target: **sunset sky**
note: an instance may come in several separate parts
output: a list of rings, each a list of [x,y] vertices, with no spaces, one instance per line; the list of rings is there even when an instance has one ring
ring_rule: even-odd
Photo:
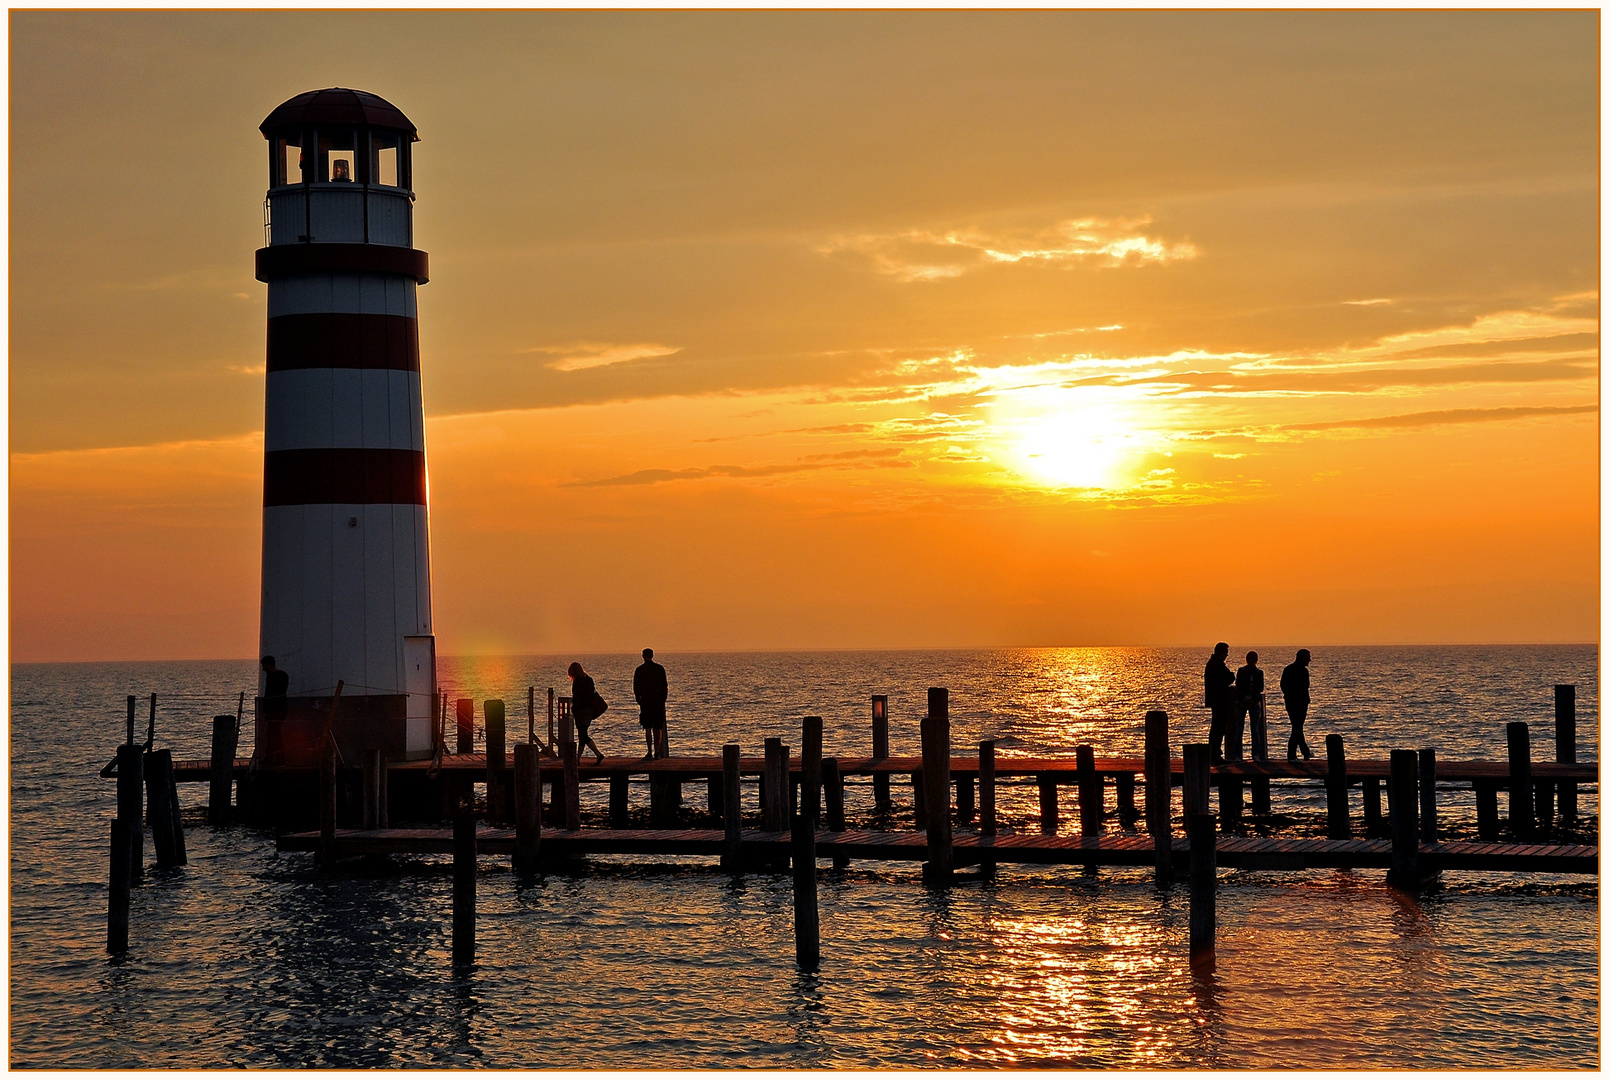
[[[415,224],[433,278],[419,293],[437,628],[442,653],[1017,645],[1597,641],[1599,603],[1599,13],[12,12],[10,16],[10,506],[13,659],[250,657],[258,638],[266,286],[253,279],[267,178],[261,119],[296,92],[338,84],[380,93],[417,123]]]

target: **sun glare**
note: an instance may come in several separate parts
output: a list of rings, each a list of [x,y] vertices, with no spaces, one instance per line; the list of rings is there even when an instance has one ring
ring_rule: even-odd
[[[1061,392],[1003,420],[1000,427],[1011,448],[1006,456],[1017,472],[1033,482],[1050,487],[1105,489],[1123,487],[1133,479],[1130,475],[1141,451],[1138,436],[1123,406],[1113,402],[1074,401]]]

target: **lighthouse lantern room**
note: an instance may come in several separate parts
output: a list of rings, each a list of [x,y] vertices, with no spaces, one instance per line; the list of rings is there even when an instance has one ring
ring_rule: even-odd
[[[270,697],[266,675],[260,682],[257,718],[258,758],[266,765],[313,766],[328,731],[345,761],[378,748],[389,761],[432,754],[436,692],[425,459],[416,288],[428,280],[426,253],[413,248],[412,144],[419,139],[414,125],[392,104],[366,91],[334,88],[302,93],[274,109],[260,127],[269,145],[269,186],[265,208],[266,246],[256,253],[256,276],[268,285],[260,652],[289,676],[287,696]]]

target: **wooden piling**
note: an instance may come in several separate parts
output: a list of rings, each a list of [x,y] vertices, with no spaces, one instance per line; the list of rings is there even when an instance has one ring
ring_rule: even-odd
[[[231,818],[231,794],[235,756],[237,751],[238,725],[234,715],[218,715],[213,718],[210,769],[209,824],[213,826],[227,825]]]
[[[816,971],[819,967],[820,955],[820,934],[816,874],[815,824],[806,813],[801,812],[792,822],[791,849],[793,866],[794,922],[797,966],[804,971]]]
[[[143,752],[137,744],[131,742],[117,748],[118,773],[117,788],[118,815],[128,827],[129,847],[128,875],[132,884],[137,885],[143,881],[143,852],[144,834],[143,823],[144,781]]]
[[[1533,806],[1529,728],[1526,722],[1512,722],[1507,725],[1507,737],[1509,768],[1509,827],[1515,838],[1530,840],[1535,834]]]
[[[1381,790],[1379,778],[1366,777],[1360,780],[1364,814],[1364,833],[1366,837],[1375,838],[1388,835],[1388,827],[1381,810]]]
[[[780,831],[785,828],[788,797],[787,763],[781,738],[767,738],[764,743],[764,771],[762,777],[761,795],[762,829],[766,831]]]
[[[1326,735],[1325,746],[1327,763],[1326,788],[1327,812],[1327,838],[1332,839],[1349,839],[1351,835],[1348,800],[1349,787],[1343,741],[1339,734]]]
[[[1164,710],[1147,711],[1144,723],[1145,739],[1145,797],[1147,833],[1152,837],[1155,848],[1155,873],[1158,881],[1167,882],[1172,878],[1172,839],[1171,824],[1172,786],[1168,715]]]
[[[800,802],[802,815],[808,818],[814,829],[821,820],[821,791],[820,784],[821,772],[823,720],[818,716],[805,716],[802,723],[801,776]]]
[[[826,830],[840,834],[845,828],[844,797],[843,779],[836,756],[822,759],[821,774]],[[847,855],[835,853],[833,857],[834,870],[844,870],[850,861]]]
[[[1211,783],[1210,747],[1204,744],[1189,744],[1184,747],[1184,805],[1186,832],[1191,844],[1190,861],[1189,950],[1191,964],[1210,963],[1215,954],[1216,904],[1216,834],[1209,806]]]
[[[1576,687],[1572,684],[1559,684],[1554,686],[1556,761],[1562,763],[1576,763]],[[1576,781],[1560,781],[1558,785],[1558,811],[1561,828],[1571,828],[1575,827],[1578,810],[1577,785]]]
[[[145,778],[147,819],[150,825],[157,867],[182,866],[186,861],[182,828],[175,812],[174,776],[170,749],[145,751],[143,769]]]
[[[673,828],[677,825],[682,793],[682,779],[675,774],[649,771],[650,809],[650,821],[655,828]]]
[[[1239,832],[1243,821],[1244,800],[1244,786],[1241,778],[1221,773],[1218,778],[1219,826],[1224,833]],[[1238,763],[1240,758],[1230,759]]]
[[[725,744],[722,751],[723,809],[723,823],[725,838],[725,848],[721,858],[722,867],[736,871],[741,865],[741,798],[740,747],[736,744]]]
[[[872,758],[877,762],[889,756],[889,734],[887,708],[888,695],[872,695]],[[874,804],[876,810],[885,812],[893,808],[888,773],[876,773],[873,778]]]
[[[108,915],[107,951],[116,954],[125,953],[128,947],[130,892],[130,862],[132,847],[131,831],[123,818],[117,817],[111,824],[109,864]]]
[[[978,750],[979,766],[978,780],[979,794],[979,835],[992,837],[997,835],[995,745],[994,740],[985,740],[980,742]],[[992,878],[996,870],[996,860],[991,856],[982,856],[979,861],[980,873],[986,878]]]
[[[629,828],[629,776],[625,774],[614,774],[609,777],[610,803],[610,819],[611,827],[617,829]]]
[[[573,831],[581,828],[579,788],[578,751],[575,742],[571,741],[562,745],[564,788],[564,829]]]
[[[1131,772],[1119,772],[1114,775],[1117,815],[1120,826],[1125,829],[1131,828],[1139,816],[1135,803],[1135,774]]]
[[[911,774],[909,778],[913,796],[913,827],[919,831],[925,831],[927,824],[927,808],[926,787],[924,773],[920,770]]]
[[[498,823],[507,822],[510,818],[507,769],[505,702],[499,699],[488,699],[483,706],[486,735],[486,752],[487,770],[486,783],[488,820]]]
[[[515,835],[513,866],[516,871],[529,872],[537,867],[540,857],[541,815],[540,749],[533,741],[514,746],[513,792]]]
[[[1055,835],[1059,821],[1057,785],[1055,776],[1051,774],[1036,774],[1040,813],[1040,827],[1043,835]]]
[[[1093,836],[1101,834],[1104,806],[1104,792],[1101,776],[1095,771],[1093,747],[1087,744],[1081,744],[1075,747],[1081,835]]]
[[[1474,781],[1473,786],[1475,795],[1477,818],[1477,830],[1480,840],[1495,841],[1500,836],[1500,824],[1498,813],[1497,785],[1492,782]]]
[[[1417,755],[1413,750],[1392,750],[1390,756],[1392,863],[1387,875],[1387,884],[1401,891],[1416,892],[1420,884],[1418,864],[1419,833],[1418,826],[1418,779],[1419,767]]]
[[[1420,813],[1419,834],[1423,842],[1434,843],[1438,837],[1438,820],[1436,786],[1436,763],[1434,748],[1423,748],[1418,751]]]
[[[474,701],[469,698],[458,698],[455,703],[455,708],[458,754],[469,754],[473,751]]]
[[[1271,815],[1271,783],[1269,778],[1264,776],[1250,778],[1249,785],[1251,792],[1251,815],[1261,817],[1265,817]]]
[[[719,821],[724,808],[723,779],[719,774],[712,774],[706,777],[706,801],[707,811],[712,820]]]
[[[948,689],[940,687],[928,688],[928,713],[923,725],[923,770],[927,809],[927,860],[924,867],[924,881],[931,885],[947,885],[951,880],[953,869],[952,830],[950,799],[950,726]]]
[[[474,959],[476,931],[476,890],[477,844],[475,817],[469,806],[461,804],[454,818],[453,841],[453,915],[452,954],[455,963],[470,963]],[[573,747],[569,757],[574,758]]]

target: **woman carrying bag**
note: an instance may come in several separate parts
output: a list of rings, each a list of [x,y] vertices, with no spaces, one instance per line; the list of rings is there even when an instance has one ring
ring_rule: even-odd
[[[596,690],[594,681],[584,670],[578,662],[572,662],[568,669],[568,674],[572,681],[572,714],[575,724],[579,752],[590,746],[596,757],[595,764],[601,764],[603,755],[589,734],[590,723],[608,709],[607,703]]]

